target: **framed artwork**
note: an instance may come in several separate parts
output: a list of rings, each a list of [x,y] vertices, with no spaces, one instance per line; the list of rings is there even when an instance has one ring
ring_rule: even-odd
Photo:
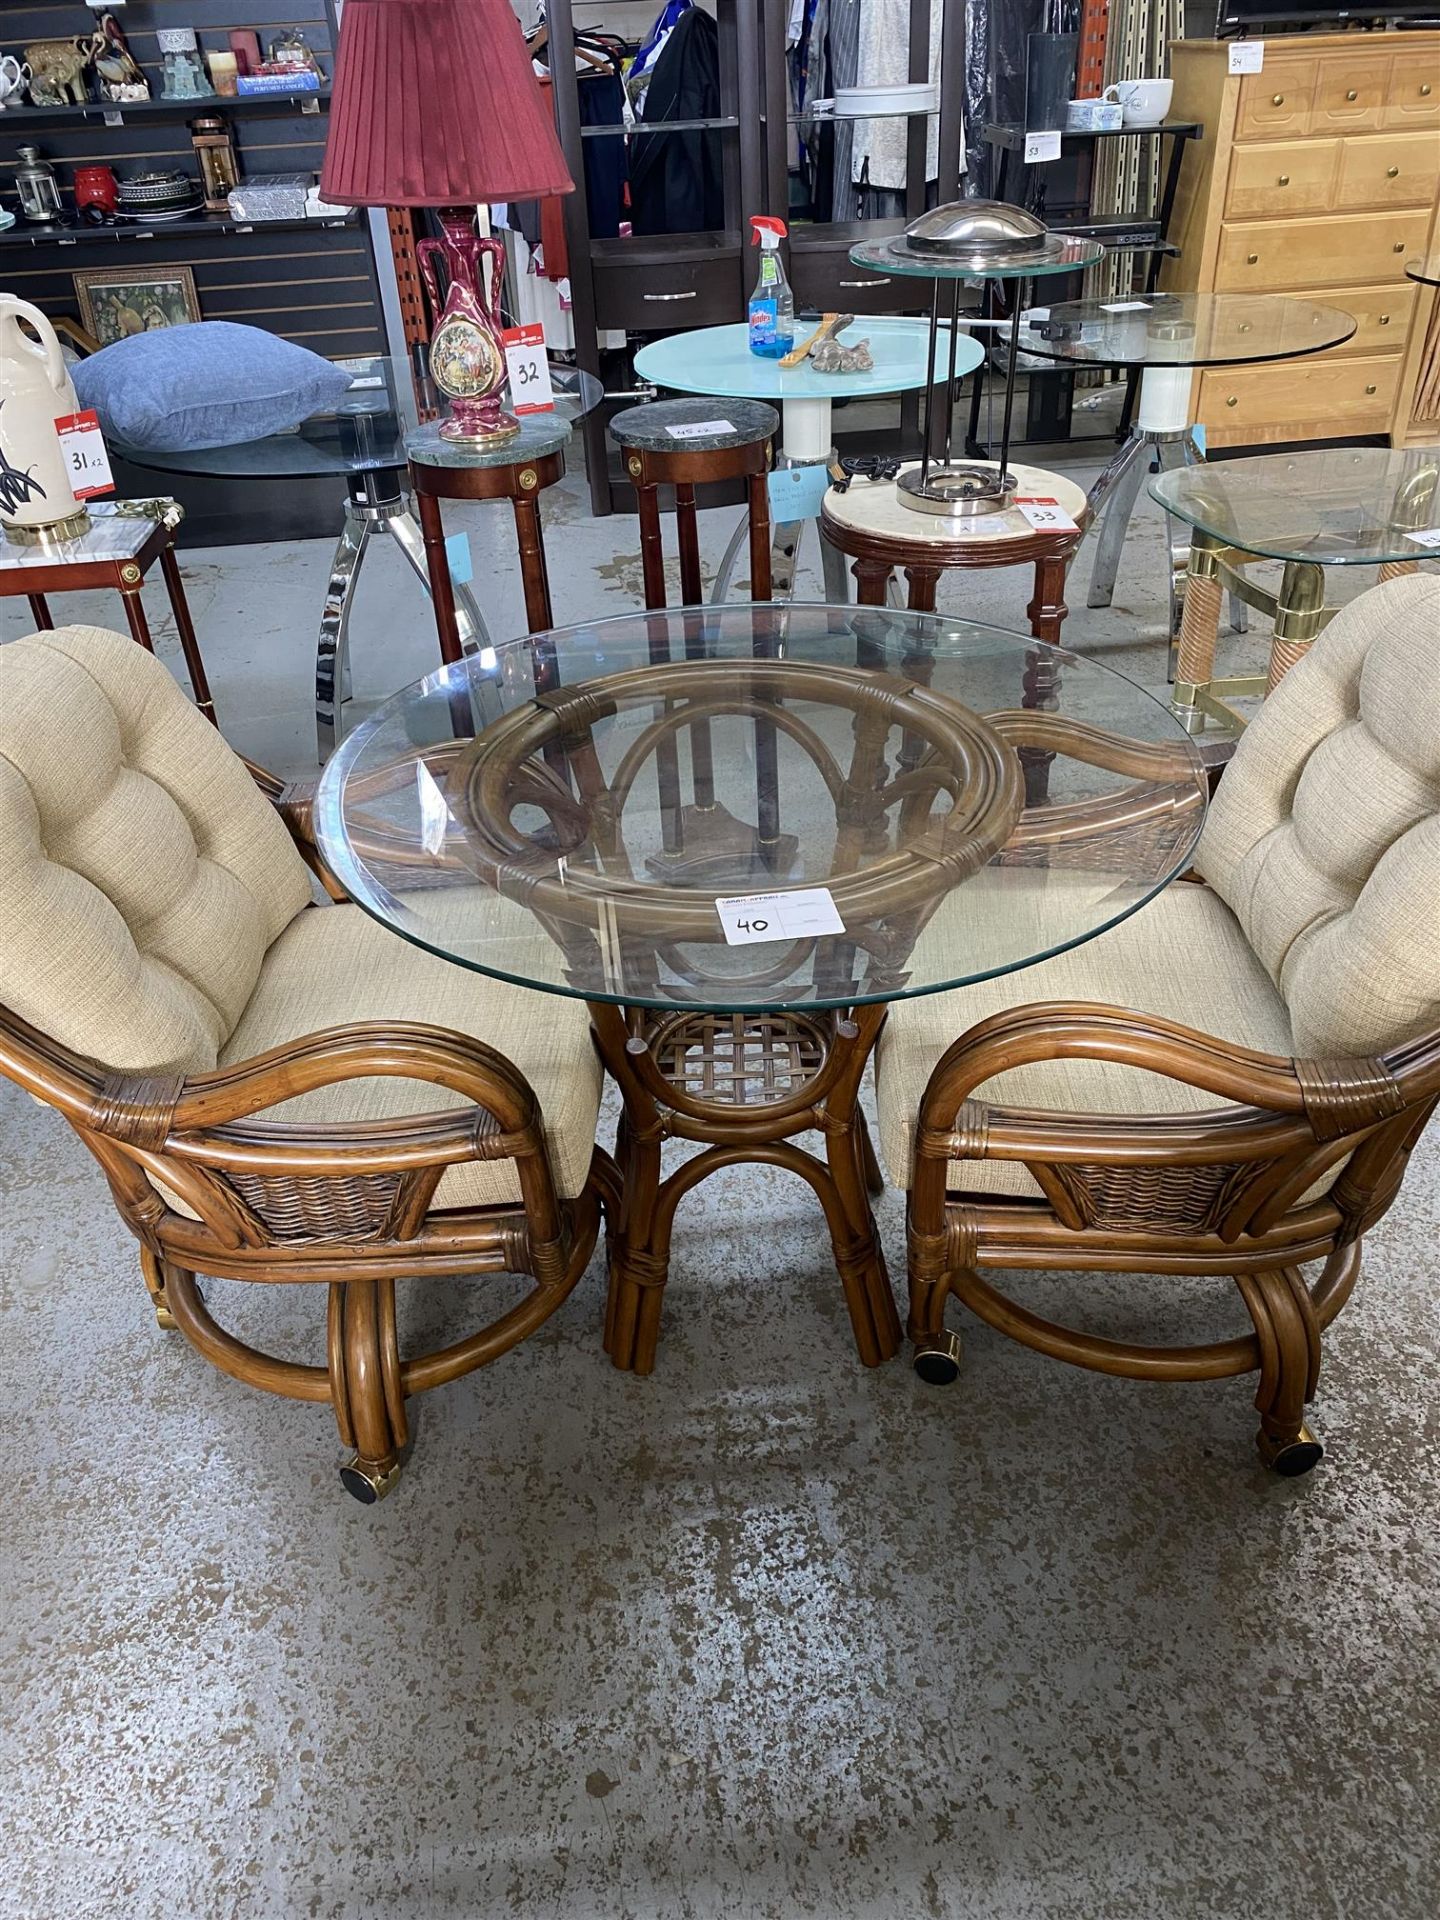
[[[192,270],[186,266],[79,270],[72,275],[83,326],[103,347],[130,335],[187,324],[201,318]]]

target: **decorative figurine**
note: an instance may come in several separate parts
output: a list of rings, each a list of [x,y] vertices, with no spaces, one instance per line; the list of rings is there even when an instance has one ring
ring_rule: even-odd
[[[810,362],[812,370],[821,374],[840,374],[872,371],[874,364],[866,338],[849,345],[832,338],[821,342],[811,351]]]
[[[214,91],[199,52],[196,31],[190,27],[158,28],[157,39],[162,55],[162,98],[174,100],[207,97]]]
[[[71,38],[35,42],[24,49],[25,64],[31,69],[29,92],[31,104],[38,106],[82,104],[86,101],[85,73],[91,57],[90,38]]]
[[[29,67],[15,60],[14,56],[6,55],[0,58],[0,111],[12,101],[18,106],[32,76]]]
[[[112,12],[104,12],[100,16],[89,47],[95,68],[101,100],[119,104],[150,99],[150,85],[129,50],[125,36]]]
[[[310,48],[303,32],[296,28],[288,28],[272,40],[269,47],[268,62],[271,67],[282,69],[297,69],[315,74],[317,81],[323,81],[324,76],[314,52]]]

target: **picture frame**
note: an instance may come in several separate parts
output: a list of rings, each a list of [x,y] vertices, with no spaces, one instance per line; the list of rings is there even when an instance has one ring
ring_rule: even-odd
[[[130,335],[200,321],[201,315],[192,268],[180,265],[77,270],[71,274],[83,327],[103,347]]]

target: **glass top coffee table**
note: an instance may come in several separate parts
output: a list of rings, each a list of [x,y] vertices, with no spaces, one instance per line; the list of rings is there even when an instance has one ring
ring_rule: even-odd
[[[1205,459],[1190,414],[1194,369],[1211,366],[1249,364],[1302,357],[1345,343],[1357,329],[1353,314],[1298,296],[1159,292],[1110,300],[1057,303],[1022,331],[1023,351],[1070,365],[1141,368],[1137,413],[1130,434],[1089,490],[1089,529],[1096,533],[1097,547],[1087,602],[1091,608],[1111,605],[1120,556],[1141,482],[1156,460],[1163,470],[1182,468]],[[1179,628],[1185,547],[1171,542],[1172,636]]]
[[[345,680],[347,622],[368,544],[381,533],[391,537],[428,593],[429,581],[422,537],[407,495],[405,433],[415,424],[409,367],[388,357],[368,357],[344,363],[353,376],[350,390],[333,410],[307,419],[296,430],[223,447],[148,452],[114,440],[114,450],[139,468],[196,476],[265,479],[336,478],[346,483],[344,519],[332,564],[317,646],[317,730],[322,760],[333,745],[338,707],[336,674]],[[597,405],[603,390],[598,379],[573,369],[551,368],[557,409],[537,418],[573,420]],[[468,585],[454,588],[461,643],[467,650],[490,644],[486,624]]]
[[[648,1372],[653,1361],[673,1213],[682,1195],[714,1169],[749,1158],[798,1172],[822,1200],[861,1358],[871,1365],[897,1351],[900,1333],[866,1195],[876,1176],[856,1094],[888,1002],[1007,972],[1093,936],[1138,909],[1187,865],[1205,813],[1206,784],[1197,748],[1163,705],[1106,667],[1007,633],[933,615],[864,608],[764,604],[630,615],[546,635],[546,691],[537,692],[537,654],[524,639],[445,668],[391,700],[344,741],[320,779],[315,818],[327,861],[354,900],[398,934],[465,967],[588,1002],[597,1045],[624,1098],[619,1158],[624,1178],[606,1343],[617,1365]],[[662,1138],[699,1140],[706,1149],[662,1179]],[[825,1138],[824,1161],[792,1143],[813,1127]],[[1026,706],[1043,655],[1047,709]],[[1026,807],[1027,776],[1046,802]]]
[[[1381,580],[1415,571],[1419,561],[1440,555],[1440,447],[1397,450],[1346,447],[1227,460],[1160,475],[1150,485],[1151,496],[1192,530],[1174,698],[1174,709],[1193,733],[1203,731],[1208,718],[1231,730],[1244,725],[1244,717],[1230,702],[1267,693],[1305,651],[1335,612],[1324,604],[1326,566],[1378,566]],[[1221,592],[1225,586],[1275,621],[1268,675],[1217,680],[1214,671]],[[1240,572],[1245,560],[1258,557],[1284,562],[1279,592],[1269,593]]]

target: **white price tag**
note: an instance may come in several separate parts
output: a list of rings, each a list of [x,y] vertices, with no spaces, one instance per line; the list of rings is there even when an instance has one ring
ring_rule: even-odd
[[[550,372],[545,350],[543,325],[537,323],[505,330],[501,337],[511,394],[511,409],[518,416],[553,410],[555,405]]]
[[[1228,71],[1230,75],[1260,73],[1263,69],[1265,45],[1263,40],[1247,40],[1232,41],[1228,50]]]
[[[1016,496],[1015,504],[1023,516],[1035,530],[1050,532],[1078,532],[1078,526],[1053,497],[1024,497]]]
[[[1406,537],[1415,543],[1432,550],[1440,550],[1440,528],[1432,528],[1427,530],[1410,531]]]
[[[1057,130],[1026,133],[1023,158],[1026,164],[1049,162],[1058,159],[1061,153],[1061,132]]]
[[[673,426],[669,426],[666,430],[670,437],[681,441],[723,434],[730,434],[736,431],[733,423],[725,419],[716,419]]]
[[[734,945],[790,940],[843,932],[844,926],[828,888],[809,888],[716,899],[715,906],[727,944]]]
[[[92,409],[55,419],[55,425],[73,492],[76,500],[86,500],[114,490],[114,483],[103,437],[96,414]]]
[[[1102,311],[1109,313],[1148,312],[1152,310],[1149,302],[1142,300],[1131,300],[1122,302],[1102,303]]]

